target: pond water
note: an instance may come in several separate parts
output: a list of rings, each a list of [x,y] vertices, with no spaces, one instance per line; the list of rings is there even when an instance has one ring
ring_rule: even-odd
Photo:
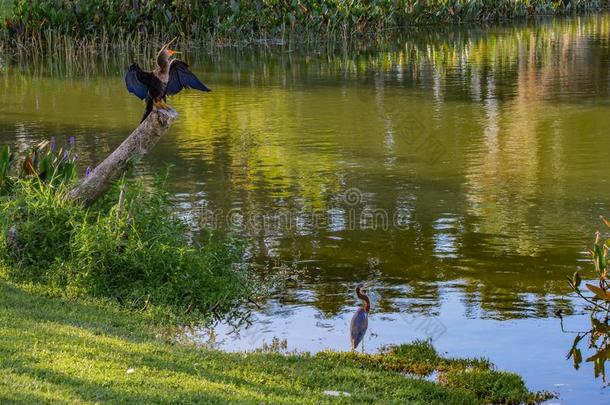
[[[486,356],[503,369],[521,373],[530,388],[556,391],[561,395],[554,403],[608,403],[610,398],[601,377],[595,379],[592,362],[584,361],[577,371],[566,357],[576,334],[562,332],[556,310],[563,310],[566,330],[588,330],[588,321],[580,302],[569,296],[566,278],[578,269],[593,277],[586,250],[602,225],[598,215],[610,215],[608,184],[610,139],[610,16],[605,14],[480,28],[423,29],[344,49],[325,50],[293,47],[207,52],[195,49],[186,52],[186,58],[213,93],[186,92],[169,100],[181,116],[138,170],[148,176],[171,163],[170,183],[181,213],[197,229],[203,226],[234,230],[252,240],[249,258],[269,270],[280,264],[290,266],[295,275],[287,287],[252,310],[251,327],[217,326],[215,343],[224,350],[252,350],[276,338],[287,341],[288,350],[315,351],[326,349],[349,350],[349,319],[359,304],[353,289],[359,281],[372,280],[372,312],[364,349],[372,353],[382,346],[428,337],[440,351],[452,356]],[[125,91],[121,74],[133,59],[145,64],[145,55],[118,54],[90,59],[0,57],[0,144],[8,143],[22,150],[48,136],[76,136],[83,165],[94,165],[122,141],[139,122],[144,104]],[[197,338],[204,341],[210,332],[200,331]]]

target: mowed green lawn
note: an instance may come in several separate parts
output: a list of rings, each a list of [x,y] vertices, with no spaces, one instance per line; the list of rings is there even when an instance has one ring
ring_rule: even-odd
[[[402,346],[406,357],[399,362],[391,361],[391,357],[367,356],[345,353],[285,355],[276,353],[229,353],[202,349],[175,343],[164,337],[163,329],[142,315],[128,312],[114,305],[95,301],[83,302],[44,297],[30,288],[23,288],[0,280],[0,403],[156,403],[321,404],[325,403],[442,404],[464,404],[486,402],[484,397],[488,394],[521,400],[534,397],[525,388],[517,375],[486,370],[481,375],[473,372],[456,374],[451,388],[416,378],[406,377],[400,370],[428,369],[441,361],[446,365],[453,360],[441,360],[430,346],[420,342],[420,346]],[[350,396],[333,397],[323,391],[348,392]]]

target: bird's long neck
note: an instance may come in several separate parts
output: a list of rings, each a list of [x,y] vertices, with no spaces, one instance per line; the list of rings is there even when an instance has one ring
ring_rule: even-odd
[[[364,310],[368,313],[370,310],[370,301],[367,295],[363,294],[360,289],[361,288],[357,288],[356,291],[358,297],[364,301]]]
[[[164,61],[160,63],[159,62],[158,72],[162,74],[166,74],[169,72],[169,68],[170,64],[168,61]]]
[[[158,68],[158,72],[161,74],[167,74],[169,71],[170,63],[169,56],[163,52],[158,55],[157,60]]]

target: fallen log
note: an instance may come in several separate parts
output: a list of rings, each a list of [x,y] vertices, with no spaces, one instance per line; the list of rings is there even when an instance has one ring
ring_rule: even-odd
[[[91,205],[109,189],[113,181],[120,177],[129,168],[129,162],[142,157],[149,153],[159,140],[171,126],[178,114],[174,109],[154,109],[150,115],[103,161],[91,171],[89,175],[80,182],[70,191],[69,196],[85,205]]]

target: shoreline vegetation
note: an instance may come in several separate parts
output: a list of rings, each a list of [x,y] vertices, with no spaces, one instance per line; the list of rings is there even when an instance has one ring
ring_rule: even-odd
[[[379,35],[392,37],[395,32],[413,27],[473,23],[488,23],[514,19],[554,15],[564,15],[606,9],[609,2],[602,0],[498,0],[492,1],[470,0],[433,0],[425,2],[417,0],[386,0],[368,1],[308,0],[286,1],[255,0],[209,2],[186,1],[120,0],[79,0],[75,1],[53,0],[1,0],[0,5],[0,17],[4,17],[0,37],[2,47],[41,52],[47,52],[57,49],[72,49],[93,48],[102,51],[118,46],[122,49],[145,49],[152,41],[156,45],[174,37],[194,46],[209,48],[252,45],[283,45],[288,43],[344,42],[357,38]]]
[[[23,157],[17,157],[8,146],[0,148],[0,261],[5,276],[16,283],[37,286],[51,296],[74,298],[103,298],[135,312],[145,312],[160,323],[199,324],[229,317],[242,303],[263,294],[269,284],[257,281],[243,259],[245,241],[227,236],[203,235],[195,239],[184,220],[177,216],[169,193],[164,189],[165,177],[158,177],[151,181],[123,178],[115,182],[111,189],[88,207],[69,197],[71,186],[78,182],[76,139],[71,137],[67,145],[60,147],[54,138],[34,146]],[[89,168],[84,176],[92,175]]]
[[[72,299],[41,296],[37,287],[16,285],[7,280],[0,264],[0,358],[0,402],[39,403],[170,403],[315,404],[334,403],[441,404],[497,403],[502,404],[534,403],[553,397],[549,392],[529,392],[519,375],[495,370],[494,366],[485,359],[452,359],[441,357],[429,343],[420,341],[391,348],[384,353],[375,355],[331,352],[286,354],[275,351],[243,353],[230,353],[178,343],[173,335],[149,321],[145,314],[129,311],[112,303],[95,299]],[[434,372],[437,382],[430,380]]]

